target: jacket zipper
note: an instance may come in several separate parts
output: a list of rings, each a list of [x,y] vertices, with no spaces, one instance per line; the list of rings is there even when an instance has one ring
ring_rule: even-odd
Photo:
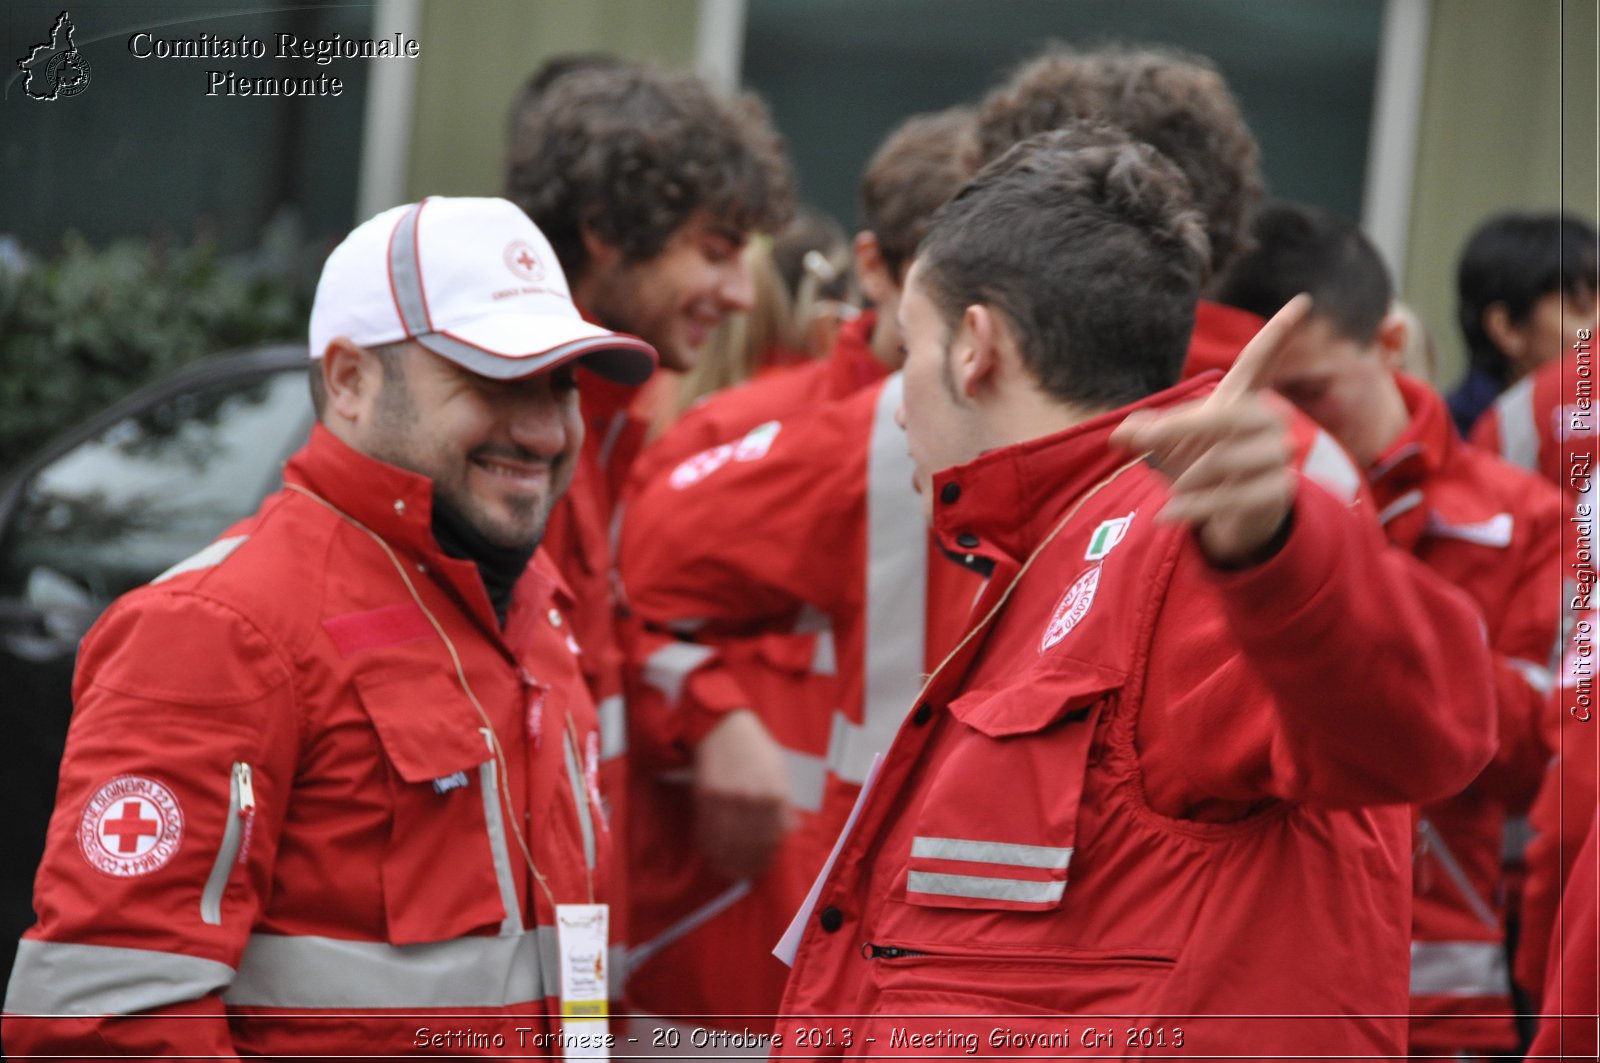
[[[243,762],[234,762],[231,770],[229,807],[220,849],[201,897],[201,917],[204,923],[211,925],[221,925],[221,903],[233,866],[246,851],[256,809],[256,803],[251,765]]]
[[[926,956],[931,954],[923,951],[867,943],[863,946],[862,951],[865,959],[889,959]]]
[[[1135,954],[1067,957],[1040,955],[1022,955],[978,953],[955,951],[936,952],[868,943],[861,947],[862,958],[873,960],[931,957],[957,962],[968,960],[994,960],[1009,962],[1099,966],[1128,964],[1172,966],[1176,962],[1173,957]]]

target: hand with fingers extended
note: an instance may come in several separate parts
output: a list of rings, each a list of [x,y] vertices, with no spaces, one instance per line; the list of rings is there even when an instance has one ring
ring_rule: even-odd
[[[712,867],[731,878],[751,878],[765,870],[792,823],[787,772],[781,749],[754,712],[744,708],[727,714],[701,741],[695,751],[694,776],[698,843]]]
[[[1255,336],[1214,391],[1204,399],[1159,411],[1135,411],[1112,433],[1111,443],[1134,453],[1148,453],[1153,467],[1169,481],[1172,495],[1157,519],[1190,524],[1210,562],[1221,567],[1241,568],[1268,558],[1280,545],[1293,509],[1296,483],[1285,408],[1265,393],[1276,356],[1312,306],[1310,297],[1302,294],[1289,302]]]

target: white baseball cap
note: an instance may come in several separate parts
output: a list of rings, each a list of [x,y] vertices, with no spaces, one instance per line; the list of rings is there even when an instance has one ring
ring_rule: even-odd
[[[655,349],[637,337],[611,331],[584,321],[574,304],[563,271],[548,240],[520,208],[505,199],[433,197],[384,211],[357,227],[332,251],[322,270],[310,319],[310,357],[320,359],[334,339],[342,337],[364,348],[410,339],[478,375],[498,379],[515,379],[540,373],[578,358],[591,371],[621,384],[641,384],[658,364]]]

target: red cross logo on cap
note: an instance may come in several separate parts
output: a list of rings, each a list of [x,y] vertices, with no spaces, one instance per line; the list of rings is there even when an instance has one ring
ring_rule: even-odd
[[[81,816],[78,836],[81,850],[90,864],[102,872],[115,877],[128,877],[146,874],[165,866],[177,852],[183,833],[183,815],[174,792],[162,783],[146,777],[125,775],[114,778],[102,785],[88,801]]]
[[[523,280],[536,283],[543,280],[545,273],[538,255],[532,246],[525,241],[516,240],[507,245],[503,257],[506,264],[513,274]]]

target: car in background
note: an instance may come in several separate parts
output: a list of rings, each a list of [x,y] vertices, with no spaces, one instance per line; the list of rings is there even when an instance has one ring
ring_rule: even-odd
[[[305,345],[281,344],[210,357],[183,367],[65,432],[22,467],[0,478],[0,709],[4,722],[0,793],[10,840],[0,875],[0,983],[9,979],[18,937],[33,922],[32,887],[56,793],[57,774],[71,712],[71,678],[78,642],[112,600],[198,551],[234,522],[250,514],[281,483],[283,462],[306,441],[313,418],[307,385]]]

